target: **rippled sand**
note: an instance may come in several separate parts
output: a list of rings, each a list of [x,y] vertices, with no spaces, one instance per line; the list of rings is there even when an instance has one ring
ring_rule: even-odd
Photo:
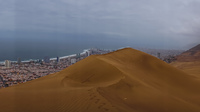
[[[200,82],[198,78],[188,74],[154,57],[142,52],[130,48],[126,48],[108,54],[91,56],[75,64],[60,72],[43,77],[26,83],[6,88],[0,90],[0,97],[1,103],[0,108],[2,112],[200,112]]]

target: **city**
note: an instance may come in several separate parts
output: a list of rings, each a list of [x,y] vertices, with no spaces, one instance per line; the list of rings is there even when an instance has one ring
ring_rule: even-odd
[[[41,60],[21,61],[20,57],[16,62],[14,61],[5,60],[5,63],[2,63],[0,66],[0,88],[8,87],[11,86],[33,80],[53,73],[58,72],[79,61],[91,55],[99,54],[103,54],[111,52],[111,50],[104,50],[92,48],[93,49],[85,50],[84,51],[84,52],[77,54],[62,57],[52,58],[51,59],[47,56],[42,60]]]
[[[43,60],[38,60],[22,61],[19,57],[17,61],[13,61],[5,60],[5,63],[1,63],[0,68],[0,88],[8,87],[11,86],[33,80],[44,76],[58,72],[81,60],[91,55],[101,54],[105,54],[113,51],[115,50],[105,50],[94,48],[90,48],[92,49],[85,50],[81,53],[71,55],[62,57],[50,58],[47,56],[45,56]],[[175,56],[179,54],[184,51],[178,50],[167,50],[149,49],[140,49],[140,50],[158,58],[168,63],[175,60]]]

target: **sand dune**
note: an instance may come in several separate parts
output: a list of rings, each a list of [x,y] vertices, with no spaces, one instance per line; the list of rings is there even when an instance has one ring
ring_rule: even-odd
[[[182,70],[187,73],[198,78],[199,78],[200,81],[200,61],[185,62],[179,62],[177,61],[170,64],[171,65],[177,68]]]
[[[29,82],[0,90],[0,95],[1,103],[0,108],[2,112],[54,112],[200,112],[200,81],[195,77],[175,68],[160,60],[145,53],[130,48],[126,48],[108,54],[91,56],[77,63],[58,73],[52,74]]]

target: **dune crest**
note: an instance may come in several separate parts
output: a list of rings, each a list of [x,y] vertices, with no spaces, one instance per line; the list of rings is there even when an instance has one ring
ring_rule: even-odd
[[[196,77],[187,74],[152,56],[137,50],[130,48],[126,48],[114,52],[102,55],[94,55],[82,60],[77,63],[58,73],[53,74],[22,84],[0,90],[0,100],[5,103],[0,105],[1,110],[9,112],[15,111],[17,112],[26,111],[33,112],[37,111],[60,112],[123,112],[200,112],[200,81],[196,79]]]
[[[91,58],[84,59],[81,63],[82,64],[76,64],[71,67],[68,68],[70,69],[66,69],[66,72],[70,75],[68,75],[62,80],[62,84],[66,85],[67,86],[71,85],[72,86],[78,86],[76,85],[83,86],[87,86],[91,87],[96,86],[104,86],[112,84],[121,79],[122,79],[124,74],[117,68],[111,64],[106,62],[106,61],[101,60],[96,56],[91,56]]]

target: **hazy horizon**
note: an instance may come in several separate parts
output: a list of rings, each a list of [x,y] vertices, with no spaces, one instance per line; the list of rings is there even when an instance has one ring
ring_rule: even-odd
[[[21,0],[12,0],[6,1],[1,0],[0,9],[0,42],[1,60],[19,57],[20,52],[25,55],[29,54],[31,58],[37,58],[39,54],[41,56],[49,55],[53,56],[60,55],[64,55],[79,52],[85,49],[93,47],[111,49],[116,49],[121,47],[128,46],[135,48],[172,49],[177,49],[186,50],[200,43],[200,35],[199,31],[200,26],[199,13],[200,1],[194,0],[169,0],[165,1],[153,0],[146,1],[120,0],[83,0],[85,1],[79,0],[75,1],[71,0],[44,0],[46,1],[38,0],[31,1]]]

